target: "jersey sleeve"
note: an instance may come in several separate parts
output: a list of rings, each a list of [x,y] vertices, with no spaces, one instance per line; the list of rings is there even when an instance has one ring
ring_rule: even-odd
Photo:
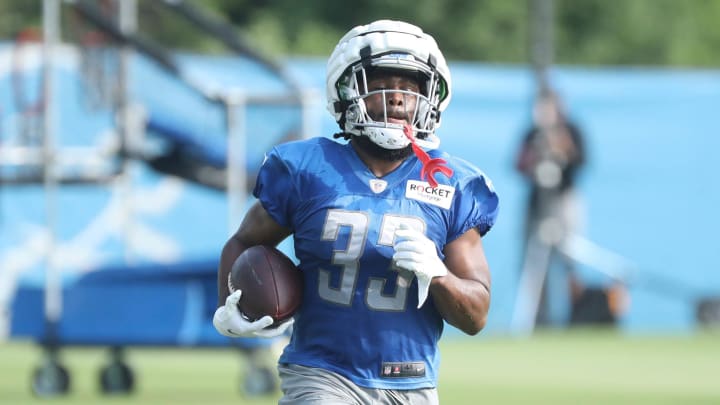
[[[458,184],[459,192],[454,203],[454,219],[448,237],[448,242],[457,238],[472,228],[476,228],[482,237],[491,229],[495,222],[498,214],[499,203],[499,199],[494,189],[491,181],[483,174],[479,174],[470,177]]]
[[[298,195],[293,179],[292,171],[287,161],[283,159],[277,148],[273,148],[266,156],[264,161],[258,173],[255,186],[252,194],[257,198],[268,213],[277,223],[285,227],[292,227],[292,223],[291,214],[296,206],[298,201]]]

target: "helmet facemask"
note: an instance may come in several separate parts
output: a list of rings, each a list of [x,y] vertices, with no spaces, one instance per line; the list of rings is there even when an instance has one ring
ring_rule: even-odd
[[[409,135],[424,149],[436,149],[439,145],[439,139],[435,133],[441,122],[440,116],[451,100],[451,78],[448,65],[434,38],[416,26],[405,22],[383,19],[364,25],[356,26],[342,37],[328,59],[326,81],[327,107],[343,132],[336,137],[365,136],[374,144],[391,151],[408,145],[408,139],[396,121],[386,119],[387,114],[377,114],[374,120],[366,114],[369,103],[367,90],[362,84],[367,83],[368,69],[389,69],[417,79],[422,91],[406,95],[416,97],[416,107],[412,112],[412,121],[408,123],[412,130]],[[386,90],[386,97],[391,94]]]
[[[438,119],[438,104],[441,92],[437,72],[425,63],[416,61],[414,57],[408,54],[393,53],[362,60],[348,68],[337,82],[337,93],[340,97],[345,108],[341,124],[345,132],[355,135],[367,136],[373,143],[385,149],[395,150],[407,147],[410,141],[403,132],[404,123],[397,123],[398,119],[403,118],[410,124],[414,131],[417,143],[423,148],[431,149],[438,148],[439,140],[434,133]],[[368,91],[368,83],[377,73],[409,77],[416,81],[420,88],[420,92],[397,89],[384,89]],[[397,116],[397,111],[388,112],[388,97],[397,97],[398,93],[402,97],[404,106],[410,109],[403,111],[403,117]],[[382,113],[377,112],[373,118],[368,111],[366,101],[367,97],[380,97],[382,101]]]

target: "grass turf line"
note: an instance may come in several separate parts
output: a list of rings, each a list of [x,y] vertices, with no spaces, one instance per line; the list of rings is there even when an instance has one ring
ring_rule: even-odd
[[[514,338],[503,336],[483,336],[476,338],[449,337],[441,343],[440,399],[442,404],[578,404],[687,404],[720,403],[720,384],[716,383],[720,366],[720,335],[716,333],[700,333],[690,336],[632,336],[599,330],[570,330],[552,332],[542,331],[530,338]],[[239,402],[257,405],[276,404],[279,395],[260,398],[243,398],[239,389],[244,364],[239,352],[229,349],[128,348],[128,362],[136,373],[137,391],[131,396],[105,397],[97,389],[97,371],[107,360],[107,351],[101,348],[68,347],[61,352],[61,358],[72,374],[72,391],[68,396],[51,400],[53,404],[94,404],[98,403],[143,404],[173,403],[178,404],[235,404]],[[12,341],[0,345],[0,403],[17,404],[47,403],[47,399],[35,399],[30,392],[31,374],[42,358],[39,348],[28,342]]]

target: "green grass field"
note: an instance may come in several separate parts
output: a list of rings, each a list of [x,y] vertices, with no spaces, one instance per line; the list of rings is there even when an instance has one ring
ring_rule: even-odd
[[[558,332],[544,332],[527,339],[493,336],[469,339],[450,336],[443,341],[440,395],[442,404],[720,404],[720,333],[704,333],[691,336],[628,336],[606,331],[577,330]],[[34,344],[14,341],[0,345],[0,404],[48,403],[59,404],[91,404],[104,403],[127,404],[275,404],[278,396],[256,399],[243,398],[239,389],[243,364],[240,355],[230,350],[132,348],[128,352],[128,359],[138,378],[137,390],[132,396],[104,397],[97,390],[97,370],[107,359],[107,352],[99,348],[68,348],[62,352],[62,359],[72,374],[72,392],[66,398],[36,399],[30,394],[30,373],[41,359],[41,353]]]

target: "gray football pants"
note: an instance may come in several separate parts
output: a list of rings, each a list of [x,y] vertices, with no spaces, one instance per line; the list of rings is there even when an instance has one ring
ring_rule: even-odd
[[[279,401],[279,405],[311,404],[324,405],[358,405],[381,404],[406,405],[410,404],[419,405],[439,405],[438,393],[435,388],[407,390],[372,389],[358,386],[343,376],[323,369],[290,364],[280,364],[278,368],[283,396]]]

